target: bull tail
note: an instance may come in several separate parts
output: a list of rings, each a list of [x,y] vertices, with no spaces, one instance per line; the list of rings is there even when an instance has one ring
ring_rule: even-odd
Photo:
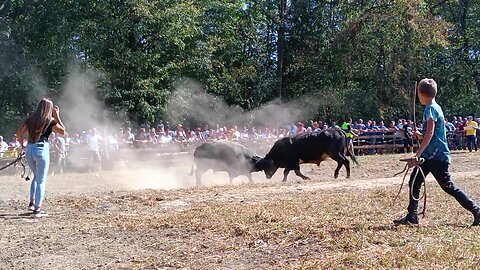
[[[359,164],[355,155],[347,148],[347,155],[351,157],[352,161],[357,165],[359,166]]]

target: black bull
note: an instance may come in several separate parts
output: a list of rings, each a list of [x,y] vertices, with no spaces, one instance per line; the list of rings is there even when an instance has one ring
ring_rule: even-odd
[[[300,172],[300,164],[307,163],[314,163],[319,166],[321,162],[330,157],[338,163],[333,176],[337,179],[340,168],[344,165],[347,172],[347,178],[350,178],[350,163],[345,154],[350,155],[354,163],[359,165],[353,153],[349,152],[346,140],[345,133],[340,130],[323,130],[323,131],[301,134],[291,138],[288,137],[277,140],[265,158],[260,161],[256,164],[257,169],[264,170],[267,178],[270,179],[279,168],[285,168],[283,181],[286,181],[288,175],[291,169],[300,177],[305,180],[309,178]]]
[[[216,141],[212,142],[207,142],[197,147],[194,152],[194,162],[191,169],[190,175],[193,175],[195,164],[196,166],[195,174],[197,186],[201,184],[201,177],[207,170],[211,169],[214,171],[225,171],[229,174],[230,184],[234,178],[240,175],[244,175],[248,177],[251,183],[252,181],[252,177],[251,172],[259,171],[262,169],[257,169],[255,165],[261,158],[252,151],[242,145],[228,141]]]

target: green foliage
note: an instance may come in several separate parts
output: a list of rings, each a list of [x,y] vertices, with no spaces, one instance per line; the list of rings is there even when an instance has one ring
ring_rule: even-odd
[[[9,0],[0,11],[0,133],[11,133],[40,97],[45,95],[55,99],[62,95],[65,80],[75,71],[96,70],[98,96],[113,114],[125,121],[151,124],[168,115],[167,106],[175,91],[176,82],[189,78],[200,83],[207,92],[245,110],[255,109],[278,97],[280,86],[283,99],[292,100],[308,94],[319,97],[316,117],[327,120],[345,117],[384,118],[407,116],[411,113],[411,95],[416,81],[424,77],[434,77],[440,85],[438,98],[447,114],[468,113],[480,110],[480,3],[476,1],[426,1],[420,0],[380,1],[345,1],[297,0],[287,1],[284,22],[279,1],[229,0],[225,1],[207,0],[122,1],[88,0],[25,1]],[[278,46],[280,30],[284,30],[282,46]]]

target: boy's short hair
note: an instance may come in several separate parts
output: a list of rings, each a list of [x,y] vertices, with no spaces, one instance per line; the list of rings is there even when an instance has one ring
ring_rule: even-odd
[[[436,96],[437,92],[437,84],[433,79],[425,78],[420,81],[418,85],[418,89],[419,93],[429,98],[433,98]]]

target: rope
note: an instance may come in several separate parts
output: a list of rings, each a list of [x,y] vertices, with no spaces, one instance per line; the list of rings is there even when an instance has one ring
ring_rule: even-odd
[[[425,217],[426,205],[427,194],[426,185],[426,178],[424,173],[420,165],[424,163],[424,158],[412,158],[416,159],[416,165],[412,168],[416,168],[417,169],[411,184],[410,189],[410,196],[413,200],[418,201],[424,199],[423,208],[421,213],[420,214],[424,217]],[[416,199],[413,195],[413,187],[417,178],[419,172],[420,172],[423,178],[423,182],[424,192],[422,196]],[[409,169],[408,163],[407,163],[404,168],[401,172],[395,174],[394,177],[399,175],[405,172],[404,176],[403,177],[401,185],[396,195],[392,204],[392,208],[395,205],[398,198],[403,188],[405,181],[407,175],[411,168],[410,167]],[[402,159],[399,161],[407,161],[405,162],[411,161],[412,157],[407,159]]]
[[[1,171],[11,166],[16,164],[17,163],[23,158],[24,154],[23,152],[21,155],[17,157],[14,161],[8,163],[2,167],[0,168],[0,172]]]
[[[23,155],[23,158],[19,161],[21,162],[19,162],[23,169],[21,176],[21,178],[25,178],[25,181],[29,181],[30,179],[29,175],[31,171],[30,167],[27,172],[27,169],[25,155]]]
[[[29,171],[27,174],[25,159],[25,154],[23,151],[16,159],[11,162],[7,163],[7,164],[0,168],[0,171],[4,170],[13,165],[13,166],[17,166],[15,165],[19,164],[22,166],[23,170],[21,176],[21,178],[25,178],[26,181],[30,180],[29,175]]]

